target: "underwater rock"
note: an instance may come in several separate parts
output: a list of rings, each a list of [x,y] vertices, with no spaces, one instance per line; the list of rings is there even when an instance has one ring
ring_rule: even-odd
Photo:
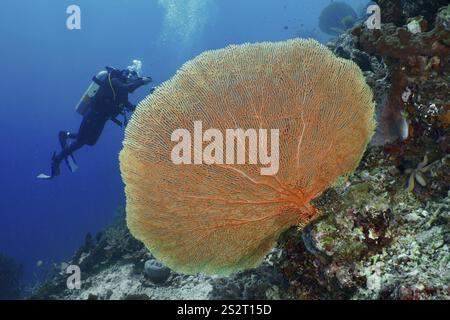
[[[436,22],[435,27],[431,31],[418,33],[414,34],[408,31],[407,26],[398,27],[393,24],[383,24],[381,30],[370,30],[362,26],[356,28],[351,32],[358,37],[361,48],[368,53],[400,60],[404,62],[409,57],[419,56],[432,57],[436,55],[444,55],[448,53],[448,48],[444,47],[450,43],[450,32],[446,29],[445,24],[450,9],[447,7],[440,10],[436,18]],[[413,73],[419,71],[412,68],[415,66],[409,66],[408,70],[404,70]]]
[[[144,268],[145,276],[151,280],[155,283],[161,283],[165,282],[168,278],[170,274],[170,269],[165,266],[160,262],[156,260],[147,260],[145,263]]]
[[[383,24],[381,30],[369,30],[363,26],[356,27],[351,33],[357,37],[356,48],[381,59],[386,63],[388,70],[387,82],[384,89],[388,88],[389,92],[384,101],[379,102],[378,111],[382,110],[379,120],[379,128],[388,139],[379,139],[378,145],[395,142],[389,136],[402,138],[396,142],[396,147],[390,147],[384,150],[396,156],[399,161],[413,161],[427,153],[434,154],[434,159],[443,158],[449,149],[448,138],[450,134],[448,123],[450,104],[450,93],[448,86],[450,79],[450,30],[448,26],[450,19],[450,6],[439,9],[432,15],[429,21],[425,20],[426,15],[405,19],[405,23],[416,23],[415,31],[405,25],[398,26],[392,23]],[[382,89],[378,90],[372,86],[376,96]],[[431,25],[432,29],[428,30],[426,25]],[[420,26],[420,33],[417,27]]]
[[[87,299],[94,297],[100,300],[137,299],[363,299],[449,299],[449,266],[450,225],[449,162],[444,159],[434,164],[426,176],[430,188],[436,180],[442,196],[422,199],[406,190],[407,177],[399,170],[394,157],[386,154],[379,148],[372,147],[366,153],[358,169],[347,181],[343,180],[314,201],[322,216],[302,231],[296,228],[287,231],[280,239],[278,248],[270,251],[259,268],[240,272],[230,277],[209,277],[201,274],[189,276],[175,273],[162,285],[147,280],[144,274],[144,261],[153,260],[146,252],[138,251],[132,260],[123,257],[107,260],[99,267],[92,268],[83,277],[81,290],[69,291],[66,286],[67,275],[60,274],[40,288],[32,299]],[[126,243],[131,237],[123,220],[104,231],[105,237],[117,236],[119,240]],[[93,245],[103,247],[102,240]]]
[[[354,298],[387,299],[443,299],[448,300],[450,296],[450,244],[447,237],[450,232],[449,220],[450,216],[450,194],[440,202],[429,202],[423,207],[410,206],[406,203],[400,203],[401,211],[399,220],[412,221],[403,223],[401,227],[391,233],[395,239],[392,245],[360,265],[359,274],[366,277],[369,284],[359,290]]]
[[[361,49],[358,44],[358,38],[350,33],[345,33],[337,38],[335,41],[327,44],[330,49],[338,56],[342,58],[354,61],[363,71],[367,83],[373,91],[376,103],[376,111],[377,125],[376,132],[371,142],[371,145],[379,146],[394,142],[399,139],[403,140],[408,137],[407,129],[408,125],[399,108],[393,108],[389,107],[389,96],[388,92],[392,85],[392,76],[388,66],[384,60],[371,55]]]
[[[403,1],[395,0],[373,0],[381,7],[382,21],[384,23],[393,23],[398,26],[404,25],[409,17],[422,16],[429,22],[434,22],[434,18],[439,9],[448,5],[448,0],[401,0]]]
[[[145,294],[131,294],[124,297],[123,300],[132,300],[136,301],[145,300],[151,300],[149,296]]]
[[[316,200],[315,204],[324,215],[304,230],[302,235],[291,233],[284,247],[283,269],[289,280],[291,292],[298,298],[320,299],[449,299],[450,270],[448,266],[450,262],[449,245],[450,192],[443,197],[434,199],[427,198],[422,202],[404,188],[405,180],[397,169],[393,158],[381,152],[379,148],[372,148],[365,156],[358,171],[346,182],[337,186]],[[448,192],[448,179],[445,185]]]
[[[353,8],[344,2],[332,2],[322,10],[319,19],[319,27],[321,31],[327,34],[334,36],[339,35],[343,33],[347,30],[353,27],[356,22],[358,18],[357,13],[353,9]]]
[[[376,72],[380,67],[380,62],[374,57],[372,57],[367,53],[357,48],[357,44],[358,40],[356,37],[346,33],[340,36],[334,43],[330,43],[329,45],[336,55],[342,58],[350,60],[354,62],[360,67],[363,72]]]
[[[284,276],[280,268],[280,259],[282,252],[280,249],[273,249],[267,256],[261,266],[255,269],[240,272],[230,277],[213,279],[211,283],[212,290],[208,298],[214,300],[271,300],[290,299],[292,298],[287,291],[288,285],[287,280]]]
[[[84,273],[97,272],[105,267],[118,261],[125,261],[132,262],[139,264],[141,260],[147,258],[147,252],[142,244],[138,241],[131,237],[126,227],[123,223],[124,215],[122,211],[122,215],[117,218],[109,228],[102,232],[99,232],[95,238],[91,236],[87,238],[85,244],[77,251],[72,259],[73,264],[79,265]]]
[[[228,297],[240,298],[245,297],[259,297],[263,299],[270,299],[289,298],[282,283],[283,275],[277,267],[279,256],[275,251],[268,255],[260,268],[242,273],[230,278],[210,277],[201,274],[189,276],[170,272],[170,276],[162,285],[149,279],[145,272],[145,261],[151,261],[153,267],[155,259],[145,251],[136,250],[133,260],[122,255],[123,247],[111,247],[110,251],[118,250],[119,254],[111,254],[118,259],[108,259],[97,262],[98,266],[91,266],[86,273],[81,267],[82,275],[81,290],[68,290],[66,284],[67,276],[65,272],[57,274],[34,292],[30,299],[57,299],[84,300],[88,299],[109,300],[140,300],[157,299],[162,300],[181,299],[185,300],[210,299],[224,299]],[[101,232],[103,237],[93,244],[92,251],[101,251],[105,248],[103,243],[107,238],[109,243],[115,243],[119,242],[130,243],[128,239],[134,239],[127,229],[123,217]],[[69,264],[76,264],[75,260],[71,260]],[[80,250],[85,250],[85,246],[81,246]],[[73,257],[78,259],[78,254]],[[115,241],[111,239],[117,237]]]
[[[23,266],[15,261],[13,258],[0,254],[0,300],[11,300],[20,299],[22,294],[23,288],[22,282],[23,272]]]

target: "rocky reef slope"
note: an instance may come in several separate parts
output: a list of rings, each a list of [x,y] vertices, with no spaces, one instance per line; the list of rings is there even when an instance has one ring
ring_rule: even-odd
[[[33,295],[32,299],[361,299],[448,299],[450,295],[450,194],[447,186],[440,183],[438,178],[450,172],[450,158],[446,157],[431,164],[426,174],[433,188],[447,188],[447,193],[443,197],[421,199],[414,193],[407,190],[409,175],[400,172],[390,157],[375,148],[367,154],[358,170],[350,179],[331,189],[315,202],[322,211],[322,216],[301,231],[294,229],[287,232],[280,242],[279,247],[271,252],[259,268],[242,272],[230,277],[210,277],[202,275],[187,276],[168,271],[166,275],[158,275],[146,266],[146,261],[152,261],[153,257],[141,244],[132,238],[125,225],[123,217],[95,238],[87,237],[86,243],[77,251],[72,260],[62,265],[60,273],[44,285]],[[68,290],[66,284],[68,276],[65,271],[68,264],[79,265],[82,272],[81,290]]]
[[[280,250],[274,250],[266,259],[263,265],[259,269],[243,272],[231,278],[212,277],[201,275],[184,275],[175,273],[169,270],[165,272],[152,267],[155,260],[142,244],[135,240],[128,231],[123,216],[117,218],[116,222],[94,238],[88,236],[85,244],[78,250],[70,261],[62,264],[58,273],[34,293],[31,299],[134,299],[266,299],[286,298],[287,282],[284,278],[279,267]],[[68,289],[67,284],[68,275],[65,271],[69,265],[76,265],[80,267],[81,273],[81,289]]]

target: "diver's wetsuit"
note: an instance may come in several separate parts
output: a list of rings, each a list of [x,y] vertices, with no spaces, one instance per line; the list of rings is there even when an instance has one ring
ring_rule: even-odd
[[[69,138],[75,140],[71,143],[66,145],[64,149],[59,154],[53,158],[52,167],[52,175],[59,175],[59,166],[62,160],[85,145],[94,146],[98,140],[102,132],[107,121],[111,119],[115,119],[122,111],[134,111],[135,107],[128,100],[128,94],[133,92],[138,88],[146,83],[143,78],[128,78],[118,75],[111,75],[111,81],[112,89],[109,83],[105,85],[101,94],[97,95],[90,105],[87,112],[83,117],[78,133],[70,133],[62,132],[66,135],[65,139]]]

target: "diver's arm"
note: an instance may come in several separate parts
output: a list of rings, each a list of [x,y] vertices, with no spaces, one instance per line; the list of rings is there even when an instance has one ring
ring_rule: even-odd
[[[128,92],[128,93],[132,92],[138,88],[139,87],[143,85],[143,83],[141,79],[137,79],[128,83],[123,82],[120,80],[116,78],[113,78],[111,81],[114,88],[116,90],[120,92]]]
[[[131,80],[130,79],[127,83],[123,82],[116,78],[112,78],[112,84],[115,89],[119,91],[124,91],[130,93],[134,92],[136,89],[151,82],[151,78],[138,78]]]
[[[126,110],[126,111],[130,112],[134,112],[136,110],[137,106],[132,104],[130,101],[126,101],[128,102],[124,105],[124,107]],[[150,94],[153,94],[156,89],[156,87],[152,87],[150,90]]]
[[[125,105],[125,107],[126,111],[130,112],[134,112],[136,108],[136,105],[134,105],[128,101],[127,102]]]

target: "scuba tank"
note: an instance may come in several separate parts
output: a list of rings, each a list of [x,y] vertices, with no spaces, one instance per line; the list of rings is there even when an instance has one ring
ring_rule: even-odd
[[[75,109],[77,113],[81,115],[85,115],[89,107],[90,103],[96,96],[100,90],[102,86],[106,83],[109,73],[109,72],[104,70],[100,72],[94,77],[93,76],[92,82],[89,86],[77,105]]]
[[[138,60],[133,60],[133,64],[126,69],[128,71],[128,75],[123,75],[124,72],[108,66],[107,65],[106,70],[101,71],[95,76],[93,78],[91,83],[75,108],[76,112],[83,116],[85,116],[90,108],[94,106],[92,103],[94,99],[98,102],[98,99],[102,99],[105,92],[106,87],[108,87],[112,90],[113,98],[112,103],[116,104],[116,93],[111,81],[111,77],[126,77],[130,78],[132,76],[140,78],[140,74],[142,70],[142,62]],[[122,103],[117,105],[120,111],[119,114],[125,118],[123,123],[116,119],[116,117],[111,117],[110,120],[119,126],[126,126],[128,122],[125,105]]]

